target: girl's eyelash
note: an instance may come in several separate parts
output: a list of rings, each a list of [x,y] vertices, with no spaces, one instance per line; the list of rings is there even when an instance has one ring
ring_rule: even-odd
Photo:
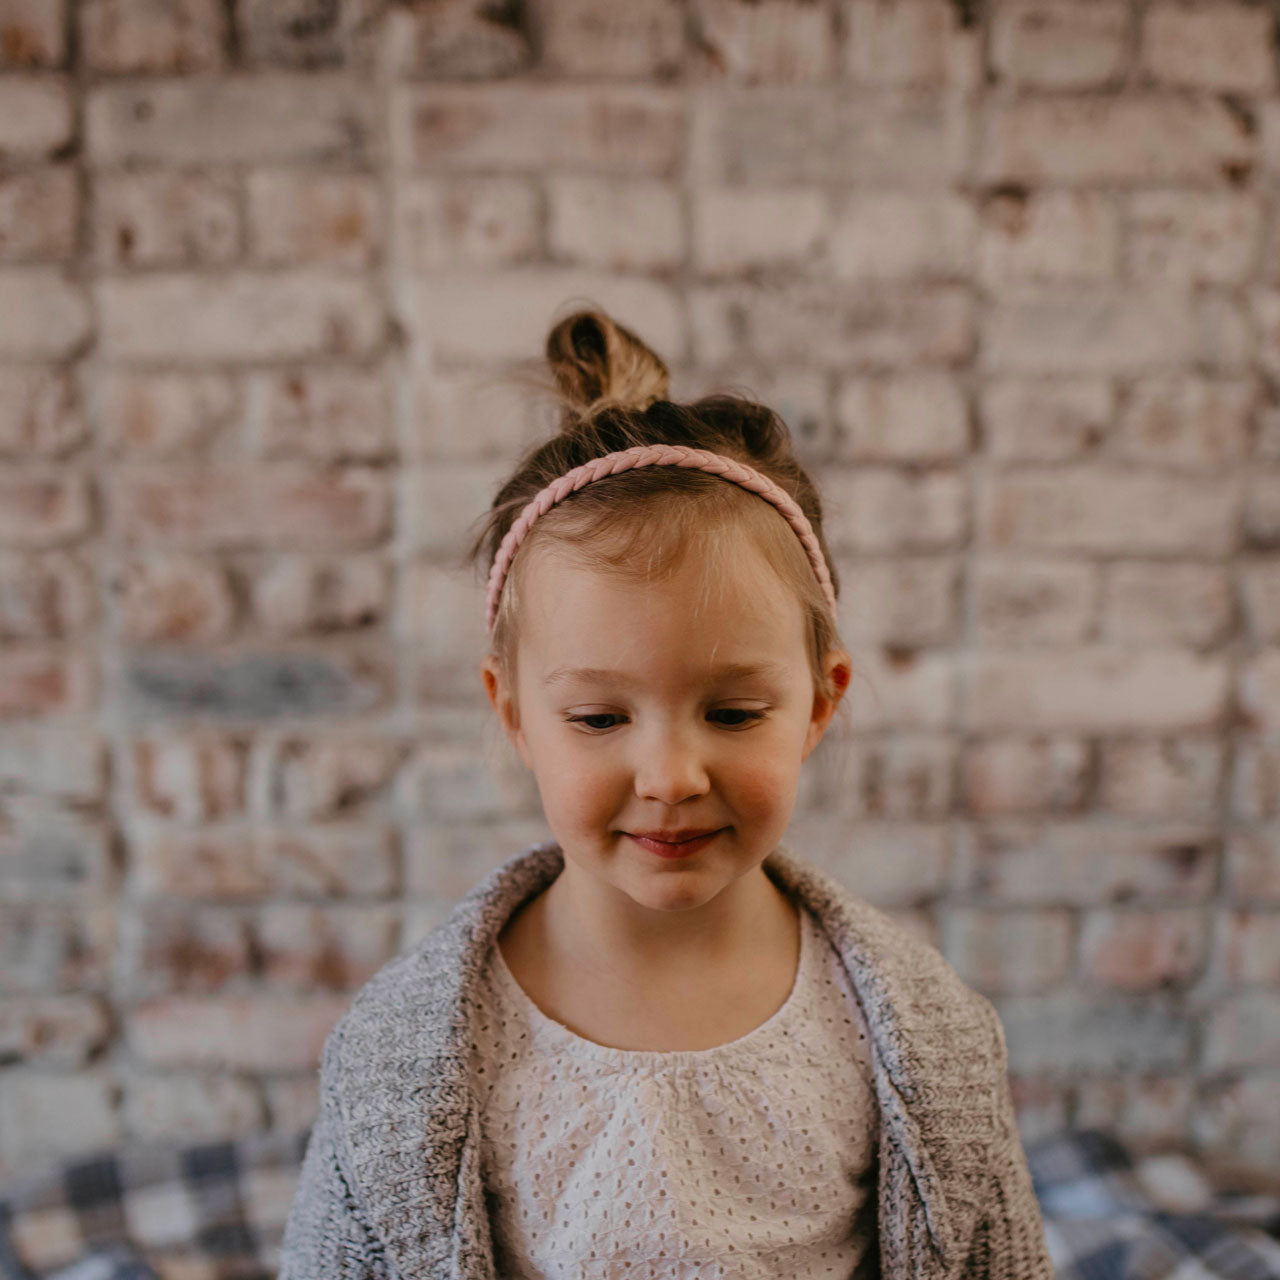
[[[709,713],[709,715],[723,714],[743,716],[746,720],[727,724],[722,723],[722,727],[732,729],[742,729],[751,723],[764,719],[766,713],[762,710],[739,708],[723,708]],[[595,720],[619,720],[623,718],[617,713],[589,713],[582,715],[570,715],[565,718],[569,723],[582,724],[590,731],[599,733],[615,727],[614,725],[593,725],[588,722]]]

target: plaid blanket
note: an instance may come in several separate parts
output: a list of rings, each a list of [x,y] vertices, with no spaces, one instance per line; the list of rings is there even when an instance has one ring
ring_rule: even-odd
[[[179,1147],[136,1147],[76,1160],[0,1192],[0,1279],[5,1280],[275,1280],[284,1228],[309,1134],[265,1135]],[[1061,1280],[1280,1280],[1280,1197],[1215,1194],[1186,1156],[1133,1157],[1121,1143],[1094,1129],[1061,1134],[1027,1145],[1027,1157],[1044,1217],[1048,1247]]]

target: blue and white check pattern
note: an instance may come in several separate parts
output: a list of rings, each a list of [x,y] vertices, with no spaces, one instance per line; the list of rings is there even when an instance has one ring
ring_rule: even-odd
[[[0,1192],[0,1280],[275,1280],[284,1228],[308,1139],[307,1131],[291,1136],[260,1134],[225,1142],[128,1148],[72,1161]],[[1025,1149],[1044,1219],[1046,1238],[1059,1280],[1280,1280],[1280,1197],[1202,1195],[1194,1208],[1171,1208],[1196,1178],[1194,1164],[1182,1157],[1138,1160],[1120,1143],[1097,1130],[1083,1130],[1041,1139]]]

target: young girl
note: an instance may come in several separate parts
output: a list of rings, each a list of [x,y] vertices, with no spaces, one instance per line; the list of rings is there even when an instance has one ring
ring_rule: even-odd
[[[562,433],[529,454],[497,496],[478,544],[490,566],[484,684],[504,732],[535,776],[553,841],[514,856],[474,888],[412,952],[388,964],[360,991],[325,1043],[320,1106],[286,1229],[281,1280],[641,1280],[645,1278],[988,1277],[1051,1280],[1040,1217],[1013,1119],[1003,1032],[990,1002],[964,985],[938,952],[779,844],[793,809],[801,765],[820,740],[852,675],[835,628],[836,582],[823,539],[819,495],[792,455],[786,428],[766,407],[724,395],[681,406],[667,401],[668,369],[635,335],[598,312],[578,312],[553,328],[547,356],[569,406]]]

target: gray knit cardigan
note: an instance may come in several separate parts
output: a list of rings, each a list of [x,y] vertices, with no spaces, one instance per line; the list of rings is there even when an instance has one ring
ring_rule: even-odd
[[[280,1280],[495,1280],[491,1238],[480,1165],[478,1100],[472,1086],[470,1020],[476,1008],[476,985],[497,935],[518,906],[551,883],[564,865],[557,845],[543,844],[513,857],[477,884],[413,950],[387,963],[357,994],[325,1041],[320,1074],[320,1110],[310,1137],[284,1237]],[[814,915],[836,947],[867,1015],[881,1128],[878,1156],[878,1248],[882,1277],[932,1279],[1053,1280],[1038,1206],[1014,1122],[1003,1030],[990,1001],[967,987],[939,953],[809,864],[779,848],[762,865],[775,884]]]

